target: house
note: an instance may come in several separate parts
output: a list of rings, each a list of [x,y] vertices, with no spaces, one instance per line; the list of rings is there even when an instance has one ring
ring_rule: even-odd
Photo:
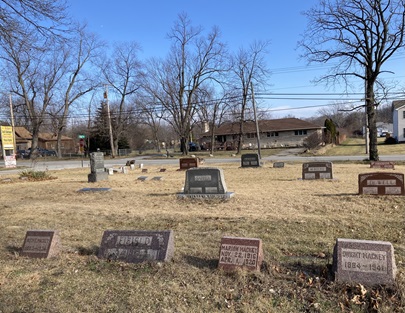
[[[405,142],[405,100],[400,100],[396,101],[392,101],[393,116],[393,137],[397,139],[399,143],[400,142]]]
[[[296,118],[282,118],[284,119],[264,120],[258,121],[259,130],[262,148],[285,147],[295,147],[304,145],[304,140],[313,134],[317,134],[321,139],[324,127]],[[215,129],[216,149],[231,150],[236,149],[237,145],[240,125],[239,122],[228,122]],[[246,121],[243,126],[244,130],[243,144],[242,149],[257,148],[257,135],[255,122],[251,121]],[[211,135],[210,130],[202,134],[200,141],[201,146],[205,149],[209,149]]]

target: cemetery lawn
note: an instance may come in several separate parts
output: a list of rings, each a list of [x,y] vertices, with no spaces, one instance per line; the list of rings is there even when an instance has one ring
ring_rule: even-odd
[[[275,168],[269,163],[260,168],[239,168],[239,164],[221,164],[228,190],[235,192],[235,196],[227,202],[217,201],[177,200],[176,195],[184,185],[185,173],[177,170],[178,166],[166,167],[167,171],[160,173],[158,167],[149,167],[147,175],[136,169],[126,174],[113,174],[107,181],[90,184],[86,181],[89,169],[50,171],[53,180],[36,182],[19,180],[17,175],[1,176],[12,180],[0,180],[0,312],[162,312],[275,312],[280,313],[311,312],[405,312],[405,263],[404,224],[405,203],[403,196],[358,196],[358,174],[377,171],[364,164],[334,163],[334,180],[301,180],[302,163],[286,163],[284,168]],[[344,238],[388,241],[393,243],[398,270],[396,285],[375,287],[335,283],[331,272],[332,254],[336,238]],[[175,250],[173,259],[166,263],[129,264],[98,259],[97,253],[104,230],[173,230]],[[217,269],[220,239],[224,236],[260,238],[263,242],[264,262],[260,272],[239,271],[227,273]],[[50,259],[30,259],[19,255],[27,230],[59,230],[62,248],[58,257]],[[87,187],[109,187],[112,191],[97,193],[79,193],[78,190]],[[163,181],[138,181],[137,176],[163,176]],[[396,165],[395,172],[404,173],[405,165]]]

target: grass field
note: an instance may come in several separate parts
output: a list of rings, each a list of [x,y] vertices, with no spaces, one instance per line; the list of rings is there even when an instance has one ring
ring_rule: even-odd
[[[282,312],[405,312],[405,291],[404,198],[395,196],[358,196],[357,174],[374,171],[364,164],[334,164],[334,180],[300,181],[302,164],[286,163],[285,168],[277,169],[268,164],[258,169],[240,169],[237,164],[221,164],[228,189],[237,194],[229,202],[177,200],[176,195],[184,185],[185,174],[174,167],[168,167],[166,172],[158,173],[159,167],[149,167],[149,176],[164,176],[162,181],[138,181],[137,177],[143,175],[138,168],[128,174],[113,174],[108,181],[91,184],[86,182],[89,169],[67,170],[49,172],[56,179],[36,182],[18,180],[18,175],[1,176],[12,181],[0,180],[0,312]],[[394,246],[398,272],[396,285],[392,287],[373,287],[335,283],[331,271],[332,253],[336,238],[346,238],[390,241]],[[173,230],[175,237],[175,253],[171,262],[134,264],[101,260],[96,257],[103,232],[108,229],[127,230]],[[244,272],[226,273],[217,269],[221,236],[255,237],[263,240],[264,262],[261,271],[256,273]],[[59,230],[63,247],[59,256],[52,259],[31,259],[19,256],[26,230],[43,229]],[[97,193],[78,193],[79,188],[90,187],[111,187],[111,192]],[[404,173],[405,165],[397,165],[395,171]]]

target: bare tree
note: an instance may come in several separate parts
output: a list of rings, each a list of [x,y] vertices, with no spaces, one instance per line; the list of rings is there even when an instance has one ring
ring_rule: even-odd
[[[168,36],[172,43],[172,47],[168,57],[164,60],[151,60],[148,69],[148,82],[145,86],[146,92],[157,100],[160,105],[166,110],[171,117],[167,120],[173,127],[180,138],[181,150],[183,154],[188,154],[188,147],[187,143],[190,137],[192,122],[197,110],[195,95],[204,82],[217,79],[219,73],[223,70],[224,62],[225,45],[219,40],[220,34],[219,29],[214,27],[205,37],[201,27],[193,27],[189,19],[186,14],[180,14],[178,19]]]
[[[378,78],[383,71],[383,65],[399,50],[404,48],[405,18],[405,0],[321,0],[318,5],[305,13],[309,21],[308,28],[305,33],[303,39],[299,44],[304,50],[303,56],[310,62],[317,62],[324,63],[332,61],[337,62],[330,73],[320,78],[329,84],[343,80],[347,85],[352,77],[358,78],[365,82],[365,105],[370,132],[369,137],[369,160],[378,160],[376,117],[376,108],[378,104],[375,95],[375,86],[379,83]]]
[[[240,93],[240,102],[238,107],[239,119],[239,128],[237,152],[240,155],[243,143],[244,127],[244,123],[246,119],[246,112],[250,99],[250,94],[251,84],[254,83],[256,88],[263,86],[269,74],[269,70],[267,69],[264,57],[265,57],[269,43],[268,41],[255,41],[250,45],[248,49],[242,48],[232,57],[232,71],[235,78],[235,86]]]

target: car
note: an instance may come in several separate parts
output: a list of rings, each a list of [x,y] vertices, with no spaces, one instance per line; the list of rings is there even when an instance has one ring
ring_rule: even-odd
[[[193,142],[189,142],[189,149],[187,150],[192,151],[196,151],[200,150],[200,148],[199,144]]]
[[[39,154],[44,157],[45,156],[55,156],[57,155],[55,150],[39,149]]]

